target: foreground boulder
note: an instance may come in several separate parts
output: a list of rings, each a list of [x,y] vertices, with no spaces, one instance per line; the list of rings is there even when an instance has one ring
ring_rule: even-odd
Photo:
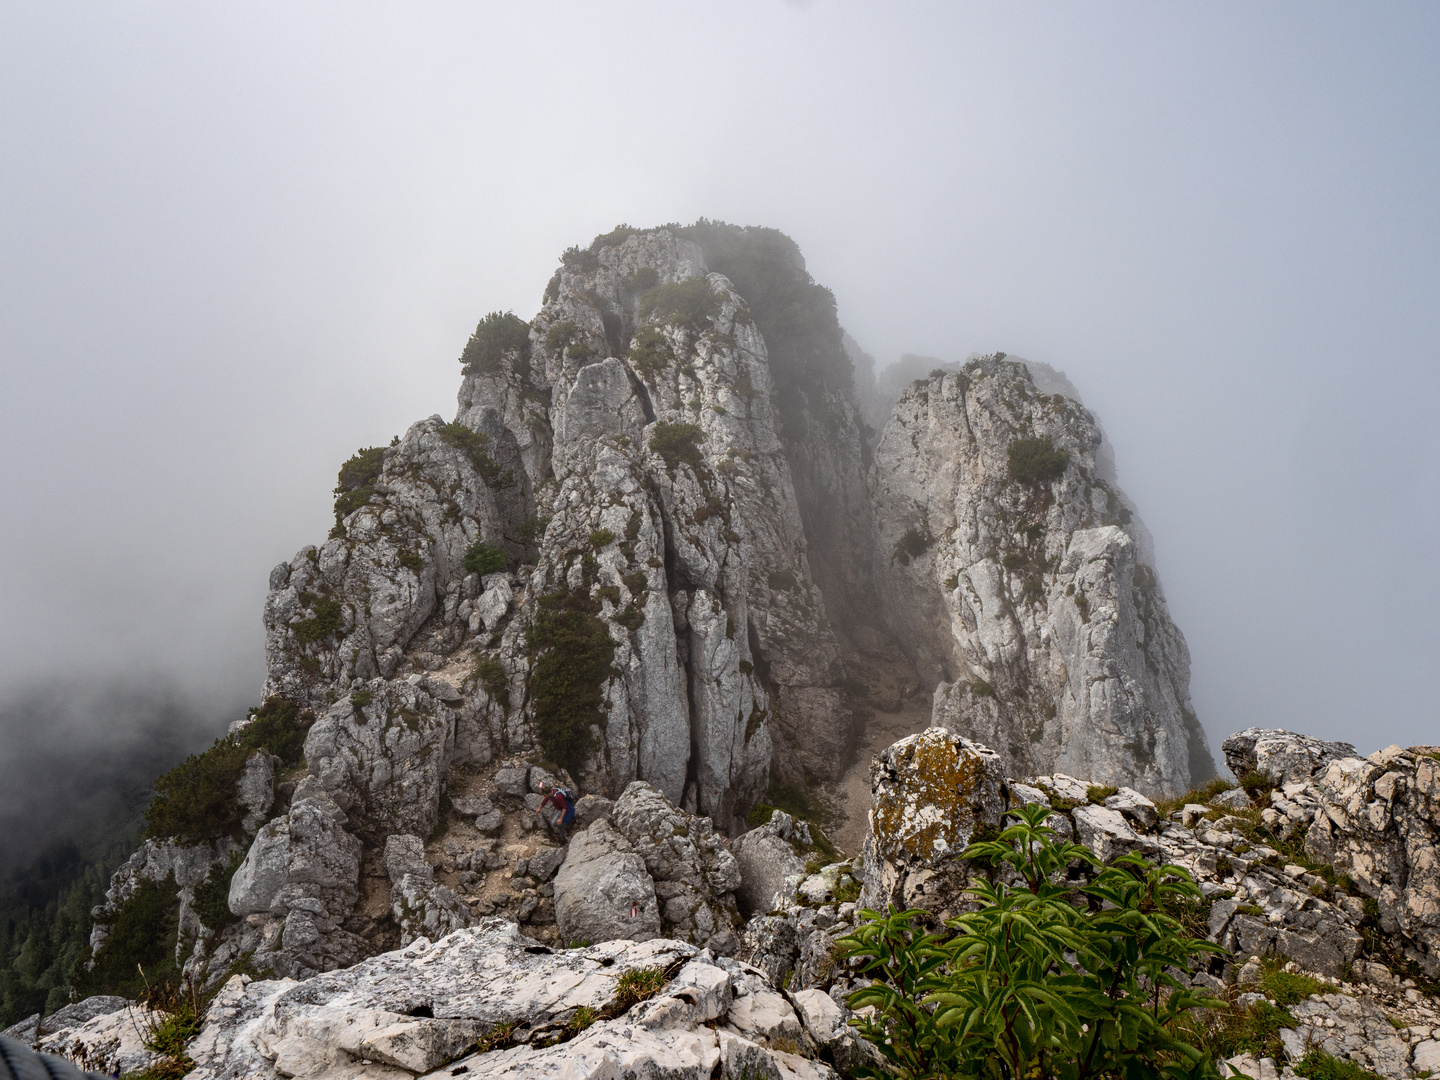
[[[942,728],[932,728],[896,742],[873,761],[871,773],[871,829],[865,845],[863,906],[883,910],[892,903],[900,908],[923,907],[941,919],[959,898],[969,879],[969,866],[958,858],[980,829],[998,831],[1009,795],[998,754]]]
[[[1440,820],[1440,747],[1426,746],[1403,750],[1396,745],[1365,758],[1332,759],[1312,783],[1320,808],[1305,838],[1306,854],[1351,880],[1360,893],[1374,901],[1380,932],[1396,936],[1406,957],[1420,966],[1432,980],[1440,976]]]
[[[563,942],[591,942],[622,938],[643,941],[660,936],[660,918],[654,883],[646,869],[644,860],[628,841],[603,819],[570,841],[568,852],[554,879],[556,919]]]

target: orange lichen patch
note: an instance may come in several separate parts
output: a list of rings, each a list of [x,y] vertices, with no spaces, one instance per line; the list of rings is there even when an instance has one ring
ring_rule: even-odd
[[[966,746],[959,737],[943,729],[933,728],[897,742],[875,765],[872,822],[881,856],[892,861],[933,863],[955,857],[970,843],[978,821],[999,818],[1000,803],[999,790],[1001,779],[997,758]]]

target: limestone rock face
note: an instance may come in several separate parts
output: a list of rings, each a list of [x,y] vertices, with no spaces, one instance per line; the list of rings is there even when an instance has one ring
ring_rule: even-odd
[[[835,776],[850,736],[850,711],[843,697],[839,649],[809,569],[809,547],[774,403],[776,391],[765,345],[747,303],[725,276],[706,272],[700,247],[663,229],[600,248],[592,265],[561,268],[553,292],[533,322],[529,379],[542,379],[550,398],[550,481],[537,491],[537,507],[549,520],[530,587],[531,605],[563,592],[587,596],[615,642],[613,674],[603,687],[605,718],[581,784],[614,799],[632,779],[645,778],[670,800],[733,831],[764,789],[777,737],[798,772]],[[656,301],[655,289],[690,289],[691,308]]]
[[[556,920],[564,942],[621,939],[644,941],[660,936],[660,918],[653,880],[646,870],[644,860],[609,823],[601,820],[571,840],[568,852],[554,879]]]
[[[998,828],[1009,797],[999,756],[989,749],[937,727],[898,741],[873,761],[871,772],[871,829],[865,844],[863,906],[884,910],[891,902],[902,908],[923,907],[937,914],[950,908],[968,882],[968,865],[957,859],[981,826]]]
[[[348,820],[339,805],[311,778],[298,787],[287,815],[274,819],[261,829],[231,880],[228,901],[232,914],[248,918],[240,949],[254,952],[254,963],[291,976],[306,975],[352,963],[365,953],[364,943],[342,928],[357,899],[362,842],[344,828]]]
[[[297,983],[286,980],[252,982],[238,975],[219,992],[190,1051],[197,1079],[359,1076],[389,1080],[419,1075],[441,1077],[666,1076],[706,1080],[715,1074],[827,1079],[835,1074],[816,1054],[837,1036],[833,1028],[846,1014],[811,1002],[817,1028],[830,1024],[825,1043],[810,1038],[794,1008],[754,969],[675,941],[611,942],[582,949],[552,951],[499,919],[489,919],[434,943],[422,940],[350,968]],[[657,996],[577,1033],[564,1030],[581,1008],[602,1014],[613,1002],[617,977],[646,967],[674,973]],[[513,1047],[466,1053],[476,1039],[509,1027]]]
[[[1101,431],[1080,403],[1038,391],[1025,366],[996,356],[918,381],[900,397],[880,439],[870,480],[879,540],[877,554],[887,624],[923,672],[938,680],[933,722],[994,748],[1012,775],[1062,771],[1160,796],[1182,793],[1215,775],[1204,737],[1189,700],[1189,650],[1170,618],[1153,568],[1141,561],[1128,507],[1119,492],[1096,472]],[[1021,452],[1018,474],[1012,476],[1011,447]]]
[[[99,951],[109,936],[114,922],[122,907],[144,882],[161,883],[173,880],[178,889],[180,938],[205,936],[207,930],[193,909],[195,890],[204,884],[213,872],[222,872],[238,848],[229,838],[211,843],[188,845],[171,840],[148,839],[113,874],[103,902],[93,910],[90,943],[92,953]],[[187,959],[186,954],[177,951],[176,962],[183,964]]]
[[[1365,758],[1347,757],[1332,759],[1311,781],[1321,808],[1305,837],[1306,853],[1352,879],[1361,892],[1376,902],[1381,932],[1401,938],[1404,952],[1433,978],[1440,976],[1440,857],[1436,857],[1440,834],[1440,748],[1425,746],[1404,750],[1394,746]]]
[[[1277,786],[1306,781],[1323,772],[1332,760],[1358,757],[1355,747],[1348,743],[1326,741],[1280,729],[1250,728],[1227,737],[1221,745],[1227,766],[1236,777],[1259,774]]]
[[[400,680],[377,679],[353,685],[369,694],[363,705],[353,696],[334,705],[312,725],[305,742],[305,759],[311,773],[349,815],[356,830],[377,838],[396,831],[428,835],[436,824],[439,799],[454,752],[455,714],[415,684]]]

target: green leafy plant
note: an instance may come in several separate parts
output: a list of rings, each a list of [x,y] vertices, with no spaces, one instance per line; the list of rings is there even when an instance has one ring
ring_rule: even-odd
[[[497,701],[508,711],[510,701],[507,675],[503,663],[498,656],[477,651],[474,664],[469,678],[479,683],[493,699]]]
[[[605,547],[614,542],[616,538],[616,534],[611,530],[607,528],[599,528],[590,532],[588,538],[589,543],[593,548],[600,549]]]
[[[508,559],[501,548],[480,538],[478,538],[467,547],[464,562],[465,572],[483,575],[505,571],[508,567]]]
[[[512,352],[523,361],[529,357],[529,324],[509,312],[497,312],[487,314],[482,318],[463,349],[460,359],[465,374],[476,373],[488,374],[498,372],[502,358],[508,352]]]
[[[855,932],[839,941],[857,974],[875,980],[849,996],[851,1008],[875,1007],[872,1015],[851,1021],[884,1057],[890,1074],[907,1080],[935,1077],[1023,1078],[1028,1077],[1216,1077],[1215,1065],[1205,1052],[1180,1037],[1181,1022],[1194,1010],[1221,1006],[1177,979],[1202,955],[1220,951],[1216,945],[1189,937],[1162,908],[1167,896],[1199,894],[1183,868],[1153,865],[1132,853],[1103,868],[1084,846],[1060,841],[1044,823],[1051,809],[1037,804],[1009,812],[1017,821],[991,840],[971,844],[964,856],[1009,870],[968,890],[980,909],[951,921],[948,933],[931,933],[921,926],[929,914],[916,910],[881,914],[867,910]],[[1099,870],[1089,884],[1076,888],[1066,877],[1067,868],[1077,863]]]
[[[595,1010],[583,1005],[576,1008],[574,1013],[563,1029],[563,1038],[571,1038],[590,1027],[600,1018],[600,1014]]]
[[[514,1020],[498,1024],[484,1035],[477,1039],[473,1047],[474,1052],[482,1054],[501,1049],[514,1045],[514,1035],[519,1026],[519,1020]]]
[[[656,328],[647,326],[638,330],[631,341],[629,357],[632,364],[643,379],[652,380],[674,360],[674,355],[664,335]]]
[[[170,983],[179,981],[174,959],[178,931],[178,887],[172,874],[163,881],[140,880],[128,898],[120,904],[104,941],[93,957],[93,965],[87,972],[77,969],[76,988],[83,995],[104,993],[136,998],[146,992],[148,982]]]
[[[1022,483],[1038,485],[1058,480],[1064,473],[1069,463],[1069,452],[1055,448],[1049,436],[1041,438],[1019,439],[1012,441],[1007,450],[1009,473],[1011,479]]]
[[[1311,1048],[1294,1068],[1295,1074],[1314,1080],[1382,1080],[1377,1074],[1364,1069],[1353,1062],[1337,1058],[1318,1048]]]
[[[1283,957],[1273,954],[1262,958],[1261,965],[1262,973],[1260,985],[1261,992],[1282,1007],[1297,1004],[1312,995],[1330,992],[1330,986],[1302,972],[1285,971]]]

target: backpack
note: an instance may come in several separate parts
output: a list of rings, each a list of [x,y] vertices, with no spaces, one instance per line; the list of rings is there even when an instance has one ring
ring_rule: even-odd
[[[567,806],[572,807],[575,805],[575,797],[572,791],[567,787],[557,787],[556,790],[564,800]]]

